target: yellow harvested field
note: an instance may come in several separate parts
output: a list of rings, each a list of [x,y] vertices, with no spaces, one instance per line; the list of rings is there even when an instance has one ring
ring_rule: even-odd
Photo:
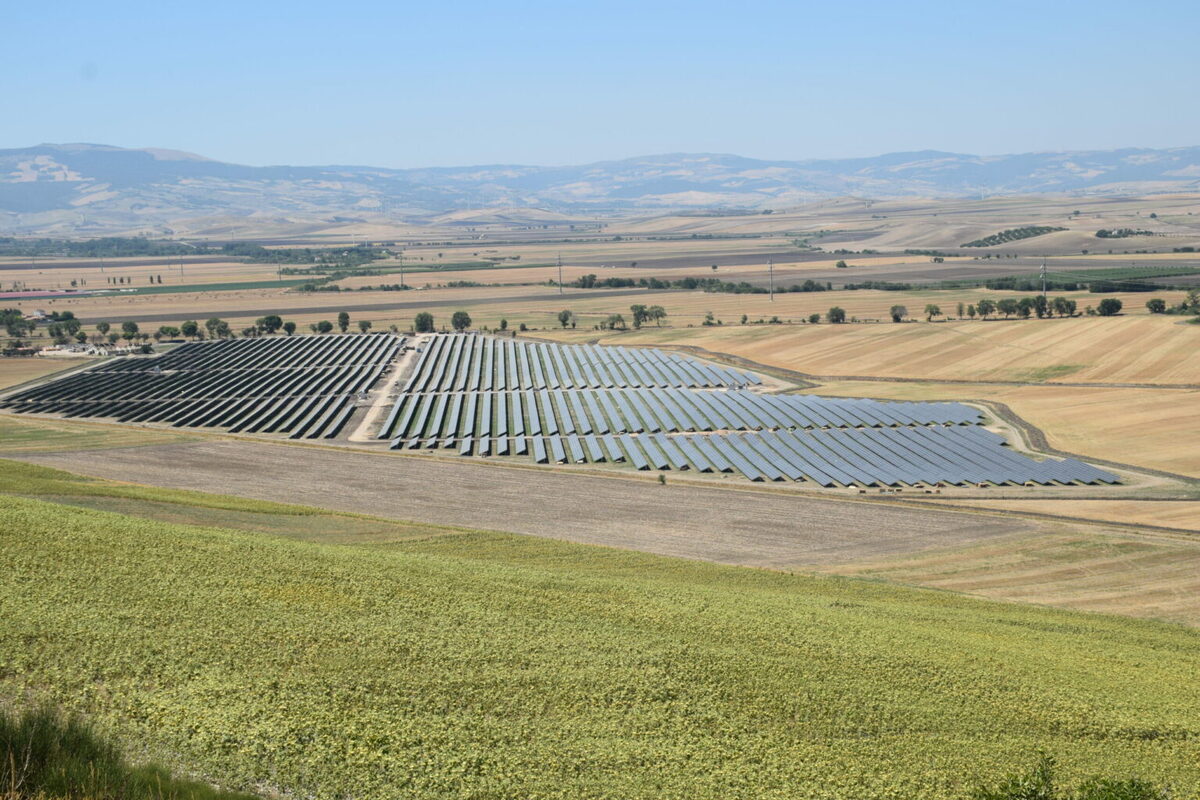
[[[1020,540],[1000,540],[907,558],[826,568],[826,572],[884,579],[1000,599],[1057,606],[1081,610],[1161,619],[1200,626],[1200,542],[1188,535],[1098,533],[1063,524],[1051,533]]]
[[[1200,532],[1200,501],[1186,500],[1171,501],[1163,500],[1088,500],[1047,499],[1043,500],[1002,500],[991,500],[933,501],[950,506],[961,506],[1019,512],[1046,514],[1082,520],[1167,527]]]
[[[838,381],[820,385],[813,393],[841,396],[910,400],[990,400],[1005,403],[1020,417],[1042,430],[1053,447],[1072,453],[1200,478],[1200,390],[1168,390],[1131,388],[1031,386],[996,386],[946,383],[902,383],[855,381]]]
[[[1142,313],[1109,318],[1082,317],[1050,320],[978,321],[867,325],[726,326],[699,329],[646,329],[636,333],[607,336],[605,342],[692,345],[814,375],[889,377],[909,379],[994,381],[1200,384],[1200,326],[1182,325],[1177,317]]]
[[[92,359],[36,357],[32,358],[0,358],[0,390],[28,381],[96,362]]]
[[[275,264],[251,264],[234,261],[207,263],[190,263],[185,259],[181,270],[179,262],[161,258],[120,259],[120,263],[137,262],[129,266],[85,267],[76,265],[79,260],[73,259],[59,264],[54,260],[38,261],[38,269],[16,269],[15,264],[30,264],[30,259],[10,259],[0,262],[0,286],[9,287],[19,281],[25,288],[45,290],[74,288],[92,290],[118,288],[107,283],[107,278],[118,277],[127,279],[128,283],[119,285],[125,288],[149,287],[151,278],[161,277],[163,287],[172,286],[274,280],[277,276]],[[99,259],[86,259],[90,263],[99,263]],[[71,281],[76,281],[77,285],[72,287]]]

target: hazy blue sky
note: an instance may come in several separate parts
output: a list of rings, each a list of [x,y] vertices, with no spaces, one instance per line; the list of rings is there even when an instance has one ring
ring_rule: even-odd
[[[318,2],[85,2],[7,3],[0,47],[0,148],[69,141],[176,148],[246,164],[367,164],[396,167],[495,163],[568,164],[663,152],[728,152],[763,158],[791,159],[860,156],[920,148],[982,153],[1200,144],[1198,5],[1193,2],[700,2]]]

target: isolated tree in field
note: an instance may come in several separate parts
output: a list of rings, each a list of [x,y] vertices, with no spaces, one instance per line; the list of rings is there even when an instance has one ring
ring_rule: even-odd
[[[902,322],[904,317],[908,316],[908,311],[906,307],[902,305],[893,305],[890,309],[890,315],[893,322],[898,323]]]
[[[820,314],[817,313],[809,314],[808,321],[811,324],[818,324],[820,321]]]
[[[846,316],[844,309],[836,306],[830,308],[826,315],[827,319],[830,323],[837,324],[844,323]]]
[[[508,327],[508,322],[506,318],[502,318],[499,323],[498,328],[501,331],[506,331]]]
[[[325,334],[331,332],[334,326],[329,320],[322,320],[316,324],[316,331],[321,334]]]
[[[648,319],[647,312],[647,307],[643,304],[635,304],[630,306],[633,328],[638,329]]]
[[[742,325],[746,325],[748,321],[748,315],[744,313],[741,317],[740,320],[740,324]]]
[[[414,331],[421,333],[429,333],[434,331],[434,319],[431,313],[427,312],[421,312],[414,316]]]
[[[663,307],[659,305],[653,305],[648,308],[647,313],[650,319],[654,320],[657,326],[661,326],[661,321],[667,317],[667,313]]]
[[[979,300],[976,307],[981,317],[986,320],[990,315],[996,311],[996,304],[989,299],[985,298],[980,300]]]
[[[997,302],[996,307],[998,311],[1004,315],[1005,319],[1007,319],[1013,314],[1017,313],[1018,309],[1018,304],[1016,300],[1012,298],[1006,298]]]
[[[847,268],[849,266],[845,260],[840,260],[835,263],[835,268]]]
[[[359,320],[357,324],[359,329],[361,333],[366,334],[372,327],[372,322],[367,320]]]
[[[130,321],[125,321],[122,325],[122,337],[128,341],[132,341],[138,334],[138,326],[136,322]]]
[[[574,315],[572,311],[568,310],[562,310],[557,315],[557,319],[563,329],[567,328],[572,322]]]
[[[341,333],[345,333],[349,327],[350,321],[350,316],[348,312],[344,311],[338,313],[337,324]]]
[[[199,326],[197,322],[193,320],[189,320],[182,323],[180,327],[180,330],[183,335],[190,338],[195,338],[199,332]]]
[[[1123,304],[1118,298],[1105,298],[1099,302],[1098,313],[1102,316],[1113,316],[1117,314],[1122,310]]]
[[[258,330],[268,334],[274,334],[282,327],[283,323],[282,319],[277,315],[268,315],[258,319],[255,324]]]
[[[1033,308],[1038,318],[1041,319],[1045,318],[1050,315],[1050,304],[1045,296],[1038,294],[1033,299]]]
[[[471,326],[472,320],[468,313],[464,311],[455,311],[451,319],[451,324],[454,330],[460,332],[467,330]]]
[[[1158,314],[1165,313],[1167,306],[1166,302],[1160,298],[1154,298],[1146,302],[1146,307],[1151,314]]]
[[[931,321],[934,316],[938,316],[942,313],[939,306],[936,304],[930,303],[925,306],[925,312],[927,321]]]
[[[105,321],[103,321],[96,324],[96,328],[99,333],[103,335],[107,335],[111,327],[109,323]]]
[[[282,328],[287,336],[291,336],[294,334],[297,327],[296,323],[293,321],[288,321],[283,323]]]

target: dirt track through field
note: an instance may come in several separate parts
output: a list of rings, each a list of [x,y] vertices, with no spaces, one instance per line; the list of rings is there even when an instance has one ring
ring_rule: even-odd
[[[516,469],[465,461],[461,463],[243,441],[205,441],[75,453],[26,454],[16,458],[79,473],[152,485],[300,504],[403,520],[513,532],[730,564],[772,567],[836,564],[967,544],[1015,534],[1033,535],[1043,528],[1039,523],[1005,517],[900,508],[878,504],[784,496],[750,491],[687,486],[541,470]]]

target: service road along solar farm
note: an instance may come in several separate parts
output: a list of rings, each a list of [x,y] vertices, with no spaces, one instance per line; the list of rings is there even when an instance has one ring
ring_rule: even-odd
[[[160,356],[120,358],[7,396],[0,407],[14,412],[111,419],[120,422],[220,429],[232,433],[281,434],[293,439],[343,439],[357,408],[376,405],[378,423],[361,446],[443,451],[467,457],[516,458],[540,464],[598,464],[644,470],[732,473],[753,481],[796,482],[816,487],[886,487],[952,485],[1053,485],[1117,483],[1118,477],[1072,458],[1035,460],[1012,449],[974,406],[945,402],[890,402],[768,392],[755,374],[656,349],[554,344],[472,334],[435,334],[416,339],[414,352],[403,337],[383,333],[256,338],[191,342]]]
[[[1118,482],[1118,477],[1073,459],[1035,460],[1009,449],[1003,437],[985,428],[983,413],[965,404],[892,402],[764,393],[753,389],[763,382],[752,374],[653,349],[539,343],[475,335],[436,335],[429,339],[377,435],[397,449],[451,449],[463,456],[524,456],[540,464],[627,463],[638,469],[739,473],[751,481],[796,481],[822,486],[914,486],[944,484],[1086,484]]]

